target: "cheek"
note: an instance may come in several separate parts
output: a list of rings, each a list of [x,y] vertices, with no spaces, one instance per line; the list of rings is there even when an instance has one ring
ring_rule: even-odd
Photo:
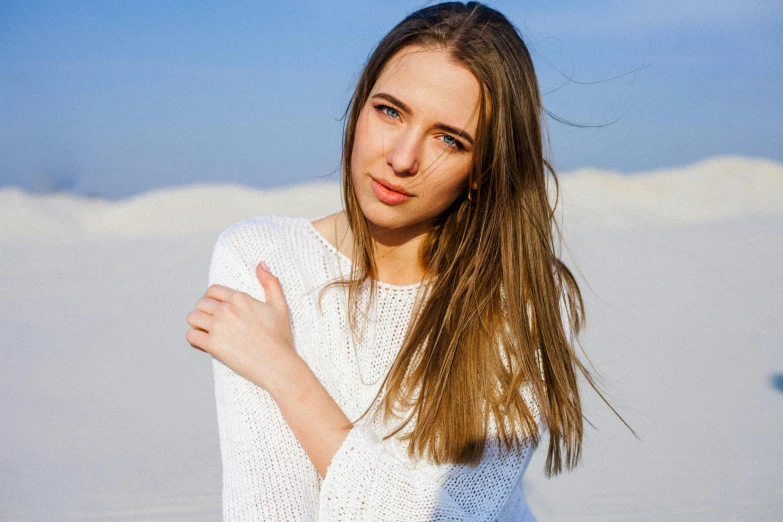
[[[443,188],[442,197],[453,200],[467,189],[469,182],[469,164],[463,164],[455,167],[445,178],[441,180],[440,185]]]
[[[363,110],[358,117],[356,126],[350,160],[351,162],[351,171],[354,176],[362,169],[362,161],[365,155],[368,144],[368,137],[366,115],[365,111]]]
[[[468,177],[463,170],[456,172],[444,173],[445,175],[439,178],[433,178],[425,192],[428,195],[419,203],[429,209],[427,211],[436,215],[444,211],[464,193],[468,184]]]

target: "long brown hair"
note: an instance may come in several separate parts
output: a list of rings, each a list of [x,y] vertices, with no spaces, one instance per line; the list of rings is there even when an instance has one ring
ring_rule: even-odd
[[[532,60],[518,30],[500,13],[479,3],[450,2],[424,8],[408,16],[382,39],[365,66],[348,107],[342,159],[342,197],[353,238],[353,265],[350,279],[333,282],[348,286],[350,324],[356,328],[358,293],[365,280],[377,278],[370,232],[354,192],[350,167],[358,116],[388,59],[404,48],[412,45],[447,49],[454,60],[475,74],[481,88],[478,130],[468,191],[439,217],[421,248],[420,257],[425,270],[426,298],[415,312],[401,348],[378,393],[385,390],[380,409],[386,418],[407,412],[404,422],[386,437],[394,436],[413,420],[415,427],[404,436],[411,457],[429,456],[436,463],[478,464],[489,436],[488,418],[503,419],[496,426],[506,449],[518,448],[525,442],[539,443],[541,422],[551,434],[545,470],[549,476],[574,467],[579,461],[583,436],[583,416],[577,381],[577,369],[595,389],[592,377],[577,357],[566,329],[579,333],[585,321],[582,297],[572,272],[556,257],[554,207],[550,204],[547,191],[547,172],[557,188],[557,177],[544,155],[544,110]]]

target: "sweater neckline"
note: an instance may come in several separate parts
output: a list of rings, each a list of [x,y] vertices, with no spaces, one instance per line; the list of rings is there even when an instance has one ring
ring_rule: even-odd
[[[347,256],[341,252],[330,242],[314,227],[313,222],[326,216],[320,216],[311,220],[307,218],[304,218],[308,228],[325,247],[350,266],[352,266],[353,261]],[[395,285],[376,280],[374,281],[376,286],[382,289],[397,291],[407,291],[418,290],[422,283],[420,282],[407,285]]]

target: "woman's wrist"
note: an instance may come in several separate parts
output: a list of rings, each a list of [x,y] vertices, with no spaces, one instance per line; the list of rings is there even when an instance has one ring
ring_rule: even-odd
[[[266,376],[265,380],[266,382],[264,387],[276,402],[301,395],[306,391],[306,385],[310,379],[317,379],[310,368],[301,356],[297,353],[293,353],[287,360],[277,365],[272,376]]]

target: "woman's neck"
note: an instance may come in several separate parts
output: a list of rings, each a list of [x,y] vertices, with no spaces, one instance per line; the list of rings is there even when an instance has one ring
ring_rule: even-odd
[[[420,282],[425,274],[425,270],[420,264],[420,248],[422,243],[426,238],[426,232],[390,230],[381,229],[376,231],[371,228],[370,232],[373,241],[374,255],[378,280],[390,284],[403,286]]]
[[[419,253],[422,242],[426,239],[427,231],[423,225],[417,230],[411,228],[390,230],[371,226],[370,231],[377,273],[377,280],[391,285],[402,286],[419,283],[425,275],[425,268],[421,266]],[[313,226],[327,238],[342,253],[353,260],[353,237],[346,215],[342,211],[313,222]]]

